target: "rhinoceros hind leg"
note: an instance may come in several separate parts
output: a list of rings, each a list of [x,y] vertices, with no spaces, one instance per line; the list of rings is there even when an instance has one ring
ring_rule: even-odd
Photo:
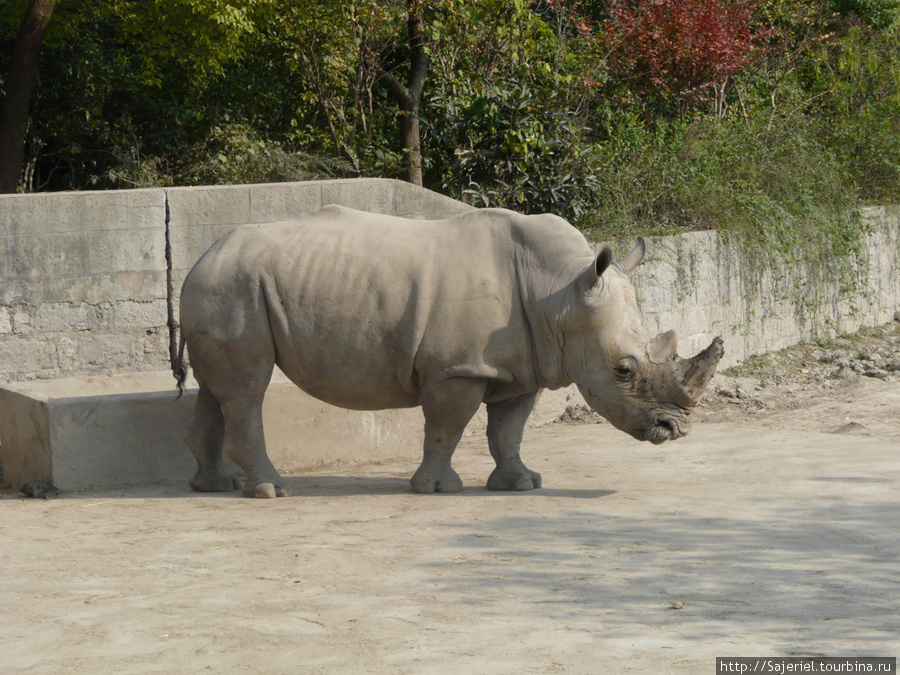
[[[454,378],[423,388],[421,400],[425,422],[425,436],[422,462],[410,481],[413,491],[422,493],[439,492],[446,493],[459,492],[463,487],[462,480],[451,465],[452,456],[467,424],[477,411],[483,398],[486,386],[482,380]]]
[[[207,492],[226,492],[239,489],[241,485],[240,479],[226,470],[224,463],[223,439],[224,435],[224,423],[218,402],[206,387],[201,384],[196,402],[188,437],[188,444],[197,460],[198,468],[194,476],[188,483],[194,491]]]
[[[221,404],[225,425],[225,454],[242,468],[248,478],[243,492],[244,496],[264,498],[289,496],[287,484],[272,464],[266,452],[262,419],[262,395],[230,398]]]
[[[538,396],[538,391],[507,401],[488,404],[487,409],[488,418],[487,433],[489,448],[496,465],[487,482],[488,490],[522,491],[540,488],[542,484],[541,475],[527,468],[520,458],[520,448],[526,422],[534,407]]]

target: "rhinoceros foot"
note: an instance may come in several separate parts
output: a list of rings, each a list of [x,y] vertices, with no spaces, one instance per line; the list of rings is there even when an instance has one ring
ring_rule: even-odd
[[[289,496],[289,492],[282,486],[267,482],[261,483],[254,486],[249,486],[244,489],[242,494],[246,497],[257,498],[272,498]]]
[[[411,484],[413,491],[419,493],[453,493],[461,491],[463,487],[463,482],[455,470],[448,466],[435,469],[422,464],[412,477]]]
[[[197,471],[193,478],[189,481],[189,485],[193,490],[203,492],[227,492],[240,489],[241,485],[241,479],[236,475],[230,474],[222,470],[205,469],[201,467]]]
[[[540,488],[542,484],[542,479],[540,474],[527,468],[522,462],[505,464],[495,468],[489,477],[487,484],[488,489],[494,491],[523,491]]]

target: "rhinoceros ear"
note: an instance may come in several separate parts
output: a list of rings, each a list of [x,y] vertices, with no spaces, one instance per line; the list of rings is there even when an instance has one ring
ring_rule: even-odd
[[[639,236],[637,246],[617,264],[627,275],[631,275],[635,268],[640,264],[644,257],[646,252],[646,246],[643,238]]]
[[[581,289],[585,292],[589,292],[598,290],[602,283],[601,279],[602,275],[612,263],[613,253],[611,246],[606,243],[600,243],[595,248],[595,258],[592,264],[583,272],[579,281]]]

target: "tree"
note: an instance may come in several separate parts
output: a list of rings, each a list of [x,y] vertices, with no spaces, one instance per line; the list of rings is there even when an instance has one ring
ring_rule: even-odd
[[[419,186],[423,186],[419,112],[427,73],[428,61],[425,46],[424,9],[422,0],[409,0],[407,24],[410,54],[410,65],[407,85],[402,84],[399,79],[383,67],[379,65],[377,82],[385,88],[399,105],[401,111],[398,122],[401,142],[405,158],[408,182]]]
[[[176,166],[188,163],[195,146],[215,126],[223,98],[253,101],[244,88],[222,85],[227,73],[248,56],[246,49],[257,27],[271,21],[273,0],[68,0],[56,3],[51,24],[44,35],[37,78],[30,102],[19,186],[27,191],[97,188],[135,184],[119,177],[130,172],[145,173],[155,166],[160,170],[160,183],[169,183]],[[28,0],[0,4],[0,70],[7,70],[13,42]],[[142,185],[154,183],[150,174]]]
[[[0,193],[12,193],[16,191],[21,167],[28,122],[29,105],[36,76],[39,56],[44,35],[51,19],[55,5],[55,0],[30,0],[14,43],[7,82],[6,94],[0,114]]]

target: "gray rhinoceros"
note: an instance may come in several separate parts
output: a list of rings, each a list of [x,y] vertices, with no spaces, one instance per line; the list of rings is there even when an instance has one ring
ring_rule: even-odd
[[[226,453],[247,475],[245,495],[286,496],[285,483],[268,458],[263,434],[262,403],[275,364],[304,392],[336,406],[364,410],[421,406],[425,417],[424,459],[410,481],[415,492],[453,492],[462,489],[461,481],[450,460],[465,427],[483,402],[487,405],[487,442],[496,466],[486,485],[491,490],[524,490],[541,487],[541,476],[525,466],[519,456],[524,427],[540,390],[576,384],[591,407],[617,427],[639,439],[658,443],[687,434],[692,412],[724,351],[719,338],[692,360],[676,356],[676,335],[671,331],[647,341],[629,276],[645,255],[644,240],[616,265],[609,244],[592,249],[581,234],[563,219],[550,215],[525,216],[498,209],[471,211],[443,221],[413,220],[329,206],[292,221],[239,227],[216,242],[195,265],[184,281],[180,309],[182,337],[174,369],[180,390],[187,374],[182,364],[185,341],[200,390],[188,439],[200,467],[189,485],[200,492],[238,489],[238,479],[226,472],[223,460]]]

